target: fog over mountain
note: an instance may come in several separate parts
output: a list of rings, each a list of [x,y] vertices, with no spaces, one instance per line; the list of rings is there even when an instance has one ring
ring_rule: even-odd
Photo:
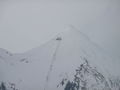
[[[119,63],[115,60],[114,60],[106,53],[96,44],[91,41],[87,36],[72,26],[70,26],[64,29],[62,33],[60,33],[57,35],[51,40],[39,47],[35,48],[32,49],[24,53],[18,54],[13,54],[4,49],[0,49],[0,81],[1,85],[0,86],[0,90],[120,90],[120,79]]]
[[[65,30],[63,30],[64,26],[71,24],[78,28],[80,31],[85,33],[91,40],[95,42],[102,47],[108,52],[106,53],[110,53],[112,57],[120,59],[120,30],[120,0],[0,0],[0,48],[4,48],[14,53],[20,53],[25,52],[30,49],[38,46],[48,41],[52,38],[58,33]]]

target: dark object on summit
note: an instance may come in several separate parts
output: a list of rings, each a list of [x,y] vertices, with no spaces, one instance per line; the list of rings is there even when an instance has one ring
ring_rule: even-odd
[[[56,40],[62,40],[62,38],[61,37],[57,37]]]

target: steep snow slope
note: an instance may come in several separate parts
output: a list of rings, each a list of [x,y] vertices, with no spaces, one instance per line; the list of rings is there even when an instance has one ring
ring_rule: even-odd
[[[91,73],[89,74],[84,73],[81,75],[85,76],[89,76],[93,78],[94,80],[90,80],[94,83],[95,78],[93,73],[98,74],[96,70],[98,70],[100,74],[101,73],[99,78],[103,79],[102,78],[102,73],[104,76],[103,80],[104,79],[110,75],[116,75],[114,76],[120,75],[119,68],[119,63],[114,60],[114,61],[110,58],[95,44],[89,40],[90,39],[73,27],[70,27],[65,30],[65,32],[59,34],[54,38],[45,44],[40,47],[36,48],[33,49],[25,53],[21,54],[17,54],[8,58],[9,62],[7,63],[3,61],[5,60],[0,59],[0,80],[1,82],[5,82],[8,88],[16,88],[19,90],[83,90],[81,89],[65,89],[65,88],[69,81],[70,83],[75,80],[76,70],[80,66],[87,61],[90,65],[90,67],[89,67],[85,65],[86,69]],[[60,85],[60,84],[62,80],[65,80],[65,85]],[[100,85],[104,86],[103,82]],[[106,80],[104,82],[107,82],[107,78]],[[110,90],[108,86],[107,89]],[[104,89],[100,89],[98,90],[102,90]]]

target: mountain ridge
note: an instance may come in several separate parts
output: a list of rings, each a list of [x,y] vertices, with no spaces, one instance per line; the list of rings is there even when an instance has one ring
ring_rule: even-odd
[[[45,90],[88,90],[86,89],[82,89],[74,87],[70,87],[66,89],[65,88],[68,83],[68,82],[66,82],[65,86],[63,87],[57,88],[58,84],[64,79],[67,77],[67,81],[70,81],[69,82],[69,84],[73,86],[74,80],[74,75],[76,75],[76,71],[75,71],[78,67],[82,65],[85,66],[85,69],[89,68],[88,69],[88,70],[91,74],[89,75],[93,77],[93,73],[92,74],[93,69],[97,71],[94,72],[94,73],[98,75],[97,70],[100,74],[100,76],[104,75],[105,80],[107,78],[108,80],[109,75],[120,75],[119,68],[119,64],[112,61],[111,58],[106,57],[106,54],[99,49],[96,45],[89,40],[89,38],[80,33],[79,30],[76,29],[72,26],[71,26],[65,30],[66,31],[59,34],[54,38],[45,44],[41,46],[24,53],[20,54],[16,54],[11,57],[7,58],[10,62],[10,64],[3,62],[0,63],[0,81],[8,83],[7,87],[8,86],[11,86],[11,83],[15,85],[12,85],[20,90],[40,90],[38,89]],[[100,89],[99,84],[96,90],[104,90],[105,84],[101,83],[100,85],[104,85],[102,89]],[[82,73],[84,76],[88,75],[88,73]],[[86,66],[87,64],[88,61],[90,66]],[[109,90],[113,90],[111,89],[106,89]],[[9,90],[13,90],[15,89],[11,89]],[[84,72],[84,71],[85,70],[81,71]],[[94,77],[93,80],[95,80]],[[90,82],[89,85],[91,85]],[[86,78],[88,77],[83,77]],[[115,89],[118,90],[120,89]]]

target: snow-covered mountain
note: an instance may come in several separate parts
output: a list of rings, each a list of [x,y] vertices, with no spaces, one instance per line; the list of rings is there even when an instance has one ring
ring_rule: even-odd
[[[120,81],[119,77],[120,73],[119,68],[119,63],[116,61],[112,59],[99,47],[94,43],[86,36],[74,27],[69,27],[63,32],[59,34],[54,38],[45,44],[39,47],[33,49],[27,52],[20,54],[12,54],[6,51],[7,50],[0,49],[0,80],[1,84],[0,86],[0,90],[52,90],[120,90]]]

